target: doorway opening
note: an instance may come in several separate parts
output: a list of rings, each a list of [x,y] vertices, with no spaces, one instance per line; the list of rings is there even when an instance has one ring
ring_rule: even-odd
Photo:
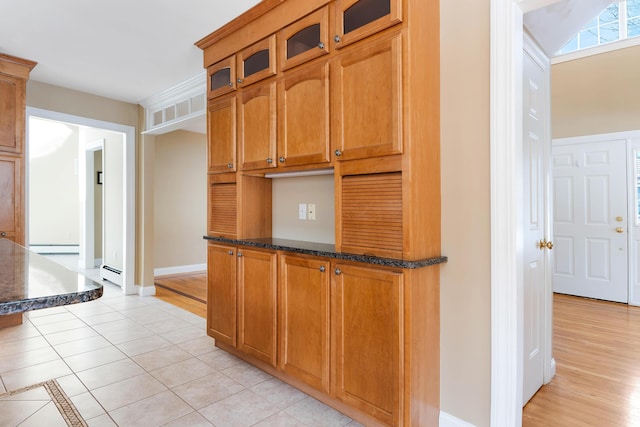
[[[26,165],[26,241],[42,252],[55,251],[54,247],[67,245],[67,252],[74,251],[80,255],[80,269],[95,268],[96,262],[100,262],[100,276],[121,286],[123,293],[128,294],[136,293],[134,282],[134,237],[135,207],[134,203],[135,179],[135,131],[133,127],[45,110],[27,107],[27,155],[31,160]],[[38,141],[38,125],[58,130],[48,141]],[[48,180],[49,193],[43,198],[42,193],[48,191],[40,185]],[[57,156],[64,160],[62,164],[51,160]],[[55,211],[55,215],[48,214]]]

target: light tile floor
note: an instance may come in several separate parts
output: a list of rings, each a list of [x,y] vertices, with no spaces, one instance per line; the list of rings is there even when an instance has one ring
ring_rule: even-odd
[[[118,286],[103,281],[104,296],[95,301],[25,313],[23,325],[0,329],[0,393],[13,390],[55,378],[90,426],[318,426],[361,426],[357,422],[256,368],[215,347],[213,341],[205,332],[205,319],[153,297],[124,296]],[[34,392],[33,403],[27,399],[0,401],[0,426],[11,426],[16,412],[21,420],[31,411],[32,415],[23,425],[42,425],[38,422],[51,411]],[[74,257],[55,256],[55,260],[74,268]],[[97,269],[82,272],[99,282]],[[48,425],[56,425],[51,417]]]

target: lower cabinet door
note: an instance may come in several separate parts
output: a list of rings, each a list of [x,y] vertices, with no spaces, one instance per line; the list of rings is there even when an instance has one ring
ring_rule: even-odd
[[[325,392],[329,392],[329,364],[330,270],[329,261],[282,254],[279,271],[279,325],[280,347],[279,368],[289,375]]]
[[[218,341],[229,345],[236,346],[236,274],[237,252],[236,247],[208,244],[207,303],[207,333]]]
[[[276,367],[276,300],[277,272],[276,253],[269,252],[240,249],[238,255],[238,349]]]
[[[338,399],[363,411],[389,425],[400,425],[402,402],[401,388],[403,353],[403,325],[401,316],[403,303],[403,277],[402,273],[344,264],[333,264],[333,343],[335,350],[333,388]]]
[[[6,238],[24,246],[23,215],[23,210],[22,169],[21,158],[14,156],[0,156],[0,238]]]

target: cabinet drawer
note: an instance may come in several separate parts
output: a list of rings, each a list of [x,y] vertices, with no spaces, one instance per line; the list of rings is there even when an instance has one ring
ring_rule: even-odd
[[[402,258],[403,244],[402,201],[402,174],[398,172],[347,176],[342,177],[341,190],[341,251],[354,253],[365,254],[396,258]]]

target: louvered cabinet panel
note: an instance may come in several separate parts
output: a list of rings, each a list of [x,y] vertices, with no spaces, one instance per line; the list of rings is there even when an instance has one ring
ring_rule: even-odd
[[[208,228],[208,234],[212,236],[219,236],[233,238],[237,238],[237,187],[236,183],[211,183],[209,186],[209,205]]]
[[[346,176],[342,178],[341,201],[341,251],[387,257],[402,258],[403,244],[402,213],[402,176],[400,172],[386,173]]]

